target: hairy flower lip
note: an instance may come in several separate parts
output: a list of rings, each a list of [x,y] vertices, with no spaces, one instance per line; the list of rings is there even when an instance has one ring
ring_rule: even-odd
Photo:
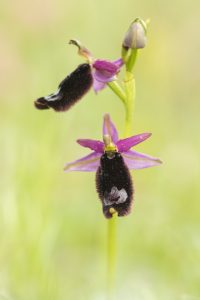
[[[123,158],[125,163],[129,169],[139,169],[146,168],[158,165],[162,163],[161,159],[142,153],[136,151],[130,149],[133,147],[144,141],[151,136],[151,133],[144,133],[133,136],[123,139],[118,139],[118,133],[116,128],[114,124],[111,119],[109,114],[104,114],[103,131],[103,136],[108,135],[110,136],[112,143],[116,146],[117,152],[121,154]],[[100,163],[100,159],[102,155],[105,151],[105,146],[103,142],[98,140],[84,139],[78,139],[77,143],[84,147],[90,148],[93,151],[90,154],[80,159],[70,163],[66,164],[64,170],[68,172],[71,171],[87,171],[85,172],[97,171]]]
[[[83,97],[89,90],[93,84],[92,68],[89,63],[85,63],[80,65],[72,72],[65,77],[60,83],[57,88],[56,92],[49,94],[51,95],[41,97],[35,100],[34,103],[36,108],[42,110],[51,108],[58,112],[67,111]]]

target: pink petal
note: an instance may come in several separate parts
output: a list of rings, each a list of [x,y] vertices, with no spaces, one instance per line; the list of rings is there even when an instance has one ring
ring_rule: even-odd
[[[84,171],[86,172],[97,171],[98,167],[99,167],[101,154],[100,153],[92,152],[92,153],[78,160],[72,162],[65,165],[64,169],[66,172],[75,171]]]
[[[125,139],[119,140],[117,143],[117,147],[119,151],[120,152],[124,152],[128,150],[132,147],[142,142],[151,136],[151,133],[142,133],[144,134],[139,134]]]
[[[129,169],[139,169],[146,168],[158,165],[162,163],[163,162],[159,159],[142,153],[138,153],[138,152],[132,150],[128,150],[127,152],[122,153],[122,155],[126,164]]]
[[[94,75],[93,78],[93,88],[96,93],[101,90],[105,88],[106,84],[107,83],[101,82],[99,81],[94,78]]]
[[[93,67],[95,70],[93,74],[94,78],[98,81],[106,83],[114,80],[119,68],[118,66],[119,62],[115,63],[104,60],[96,60],[93,65]]]
[[[110,73],[114,73],[113,74],[117,71],[118,68],[116,64],[117,64],[119,63],[114,63],[106,60],[102,60],[98,59],[93,63],[93,67],[98,70],[104,70]]]
[[[78,143],[82,146],[84,147],[91,148],[89,149],[93,150],[98,153],[103,153],[104,151],[104,143],[100,141],[96,140],[86,139],[78,139],[77,142]]]
[[[114,143],[116,144],[118,140],[118,134],[117,130],[115,126],[112,122],[109,114],[105,114],[104,116],[103,129],[103,136],[105,135],[109,135],[111,138],[113,142]]]
[[[93,74],[94,79],[100,82],[105,83],[110,82],[116,80],[115,73],[113,76],[113,74],[108,72],[104,70],[103,71],[95,70]]]
[[[113,65],[114,63],[116,67],[117,65],[118,70],[122,67],[124,63],[122,59],[123,58],[120,58],[118,59],[114,61],[113,60]]]

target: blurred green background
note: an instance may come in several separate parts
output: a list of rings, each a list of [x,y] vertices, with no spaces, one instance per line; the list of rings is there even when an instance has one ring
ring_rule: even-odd
[[[118,220],[118,242],[116,299],[137,300],[200,300],[200,192],[199,183],[200,173],[199,156],[200,150],[199,127],[199,113],[200,109],[199,94],[200,65],[199,61],[200,45],[199,33],[200,21],[200,2],[184,0],[165,1],[157,0],[66,1],[62,0],[42,1],[5,1],[1,0],[0,21],[0,165],[1,169],[0,194],[0,300],[69,300],[73,299],[88,300],[105,300],[106,244],[106,230],[107,222],[102,215],[101,208],[95,189],[94,173],[63,173],[64,163],[86,155],[89,151],[76,144],[76,138],[101,138],[102,115],[109,111],[122,136],[124,129],[124,113],[122,105],[108,88],[97,95],[92,91],[67,113],[56,113],[52,111],[37,111],[33,105],[34,99],[55,91],[59,82],[82,62],[74,47],[68,45],[69,38],[78,38],[99,58],[115,59],[119,57],[122,39],[131,21],[137,17],[152,19],[148,31],[148,46],[140,52],[135,69],[137,92],[136,107],[133,133],[153,132],[152,138],[136,148],[140,151],[159,157],[165,162],[162,166],[133,172],[135,191],[135,203],[132,215]]]

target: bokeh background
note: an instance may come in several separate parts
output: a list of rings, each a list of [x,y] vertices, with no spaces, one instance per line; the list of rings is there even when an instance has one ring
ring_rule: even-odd
[[[133,133],[152,132],[153,137],[136,149],[161,158],[165,163],[160,167],[133,172],[135,191],[135,203],[132,215],[118,220],[118,242],[116,299],[137,300],[200,300],[200,165],[199,113],[200,109],[199,94],[200,65],[199,61],[200,45],[199,33],[200,21],[200,1],[176,0],[172,1],[150,0],[69,1],[65,0],[51,1],[27,0],[11,1],[0,1],[0,167],[1,171],[0,188],[0,300],[64,300],[68,299],[93,300],[105,300],[106,273],[106,233],[107,223],[101,212],[101,206],[96,193],[93,173],[63,173],[63,164],[89,153],[75,143],[77,138],[101,138],[102,115],[109,111],[122,136],[124,131],[124,113],[122,105],[108,88],[97,95],[92,91],[67,113],[56,113],[52,111],[37,111],[33,105],[33,100],[56,90],[58,83],[82,61],[74,47],[68,45],[69,38],[78,38],[90,49],[97,58],[117,59],[120,55],[122,38],[131,21],[137,17],[152,19],[148,31],[148,46],[140,52],[135,69],[137,96]]]

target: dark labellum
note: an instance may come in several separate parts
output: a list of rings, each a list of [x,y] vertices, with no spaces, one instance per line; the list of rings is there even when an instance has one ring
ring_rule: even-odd
[[[102,203],[103,208],[103,212],[106,218],[111,218],[113,215],[109,212],[110,208],[114,208],[117,212],[119,216],[124,216],[130,213],[132,203],[133,199],[133,186],[131,176],[128,168],[124,162],[123,158],[120,153],[114,152],[112,156],[111,156],[106,153],[102,155],[100,161],[100,165],[97,171],[96,176],[96,186],[99,197]]]
[[[58,90],[54,93],[48,96],[39,98],[34,102],[37,109],[47,109],[52,108],[56,111],[66,111],[88,92],[92,85],[93,81],[92,73],[91,68],[89,64],[80,64],[78,68],[65,78],[59,85]]]

